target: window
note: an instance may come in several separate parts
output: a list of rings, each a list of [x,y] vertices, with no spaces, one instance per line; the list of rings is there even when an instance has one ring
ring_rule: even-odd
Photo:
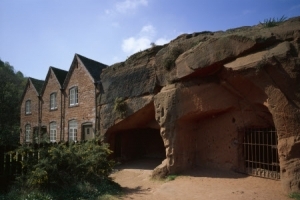
[[[76,87],[72,87],[74,88],[71,88],[69,92],[70,106],[77,105],[78,103],[78,88]]]
[[[52,110],[57,109],[56,94],[57,93],[53,93],[51,94],[50,95],[50,110]]]
[[[25,140],[26,142],[30,142],[31,141],[30,138],[31,127],[28,123],[25,127]]]
[[[77,121],[75,120],[71,120],[69,123],[69,141],[77,141]]]
[[[50,125],[50,142],[56,142],[57,127],[56,122],[51,122]]]
[[[27,100],[25,103],[25,114],[31,114],[31,100]]]

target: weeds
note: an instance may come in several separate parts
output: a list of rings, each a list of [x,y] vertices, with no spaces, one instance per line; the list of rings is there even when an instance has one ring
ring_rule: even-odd
[[[265,27],[273,27],[278,25],[284,22],[285,20],[286,22],[287,17],[285,17],[284,15],[280,18],[276,18],[278,19],[272,18],[266,19],[262,22],[259,23],[261,24]]]
[[[169,51],[166,54],[163,59],[163,67],[168,71],[170,71],[175,65],[175,60],[177,59],[179,55],[183,53],[183,50],[177,46],[173,46],[175,47],[171,47]]]
[[[113,111],[118,115],[120,116],[118,117],[124,118],[126,114],[127,107],[126,103],[122,97],[118,97],[120,98],[116,98],[114,102],[114,107]]]
[[[289,194],[289,197],[297,200],[300,200],[300,193],[293,193]]]
[[[165,180],[167,181],[171,181],[175,180],[178,176],[178,175],[173,174],[175,175],[170,175],[166,176]]]

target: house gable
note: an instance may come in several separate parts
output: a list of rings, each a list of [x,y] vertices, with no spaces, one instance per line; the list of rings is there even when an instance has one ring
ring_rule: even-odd
[[[50,77],[54,76],[58,85],[59,85],[59,89],[62,89],[63,87],[63,83],[66,77],[68,72],[64,70],[60,69],[50,66],[46,77],[45,81],[41,90],[41,95],[42,97],[46,88]]]
[[[66,140],[71,139],[78,140],[87,139],[83,137],[83,132],[87,127],[85,126],[87,123],[92,130],[94,126],[95,128],[96,114],[96,95],[98,91],[96,86],[100,80],[100,75],[102,71],[106,66],[106,65],[84,57],[76,53],[67,76],[64,83],[65,95],[65,122],[64,137]],[[71,134],[75,131],[75,126],[78,136],[74,139],[74,135]],[[93,135],[93,131],[91,131]]]
[[[49,68],[44,86],[43,85],[42,96],[43,101],[42,108],[42,120],[41,125],[46,129],[48,134],[50,133],[50,124],[55,124],[55,126],[56,134],[51,136],[51,141],[61,141],[62,139],[62,133],[63,121],[62,114],[64,109],[63,98],[64,100],[64,95],[62,89],[63,85],[62,85],[65,78],[68,72],[54,67],[49,67]],[[47,135],[47,137],[50,137],[50,135]]]
[[[20,124],[21,128],[20,141],[22,144],[25,140],[25,128],[27,125],[30,126],[31,135],[30,136],[30,141],[34,140],[33,139],[33,129],[39,125],[40,115],[40,91],[44,81],[39,80],[31,78],[28,78],[28,80],[22,96],[21,104],[20,109]]]

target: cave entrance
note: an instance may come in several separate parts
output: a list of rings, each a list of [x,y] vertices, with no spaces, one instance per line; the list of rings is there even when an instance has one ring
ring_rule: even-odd
[[[272,128],[246,128],[242,130],[244,135],[243,144],[244,159],[245,165],[245,170],[244,172],[250,175],[267,178],[274,179],[280,179],[280,168],[277,147],[278,142],[276,130],[273,126]]]
[[[165,148],[160,133],[160,129],[146,128],[141,128],[137,129],[124,130],[120,132],[116,132],[114,139],[115,140],[114,145],[114,157],[119,161],[127,161],[139,159],[150,158],[162,160],[165,159]]]

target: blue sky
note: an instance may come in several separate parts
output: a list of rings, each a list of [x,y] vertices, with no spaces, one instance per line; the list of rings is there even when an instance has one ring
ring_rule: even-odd
[[[183,33],[190,33],[204,31],[213,31],[224,30],[241,26],[251,26],[271,17],[279,18],[284,15],[289,18],[300,15],[300,0],[294,0],[0,0],[0,59],[9,62],[17,71],[21,71],[24,75],[39,79],[45,79],[49,66],[52,66],[66,70],[70,68],[75,52],[108,65],[125,60],[129,56],[136,52],[150,47],[150,43],[163,44],[168,42]]]

